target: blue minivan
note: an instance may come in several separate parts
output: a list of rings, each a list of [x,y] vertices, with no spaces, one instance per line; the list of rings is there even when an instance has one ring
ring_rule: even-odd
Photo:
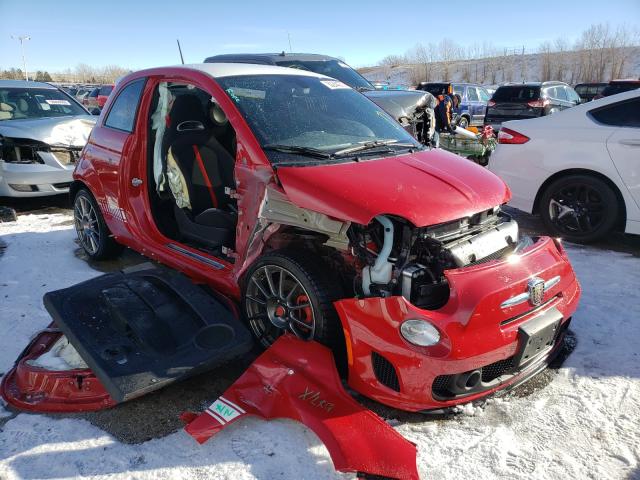
[[[459,94],[462,100],[459,106],[455,111],[459,116],[458,125],[464,128],[468,126],[483,126],[487,103],[491,96],[484,87],[476,84],[468,83],[438,82],[421,82],[415,89],[426,91],[437,97],[453,93]]]

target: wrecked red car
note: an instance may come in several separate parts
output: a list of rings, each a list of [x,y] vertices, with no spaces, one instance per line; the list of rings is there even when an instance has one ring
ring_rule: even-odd
[[[304,341],[314,340],[330,348],[340,373],[354,391],[389,406],[410,411],[438,410],[473,400],[523,381],[543,369],[559,347],[578,302],[581,290],[560,240],[520,236],[517,223],[500,209],[511,198],[507,186],[492,173],[462,158],[420,144],[373,102],[339,81],[318,74],[279,67],[239,64],[205,64],[144,70],[124,77],[110,96],[77,165],[71,190],[78,239],[88,256],[99,260],[116,254],[125,245],[171,269],[137,269],[104,276],[45,296],[45,303],[57,326],[86,363],[85,378],[64,385],[87,392],[85,397],[54,389],[56,382],[41,382],[47,368],[33,363],[61,337],[35,342],[4,381],[3,392],[12,404],[31,409],[80,409],[82,398],[89,409],[125,401],[212,366],[249,348],[252,342],[245,325],[258,343],[269,348],[285,333]]]

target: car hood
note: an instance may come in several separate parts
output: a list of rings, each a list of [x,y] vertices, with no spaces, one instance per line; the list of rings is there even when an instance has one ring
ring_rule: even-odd
[[[405,218],[418,227],[438,224],[468,216],[507,202],[512,194],[502,180],[487,170],[459,156],[440,150],[431,150],[398,156],[338,164],[297,167],[282,167],[277,169],[278,177],[289,199],[297,206],[322,213],[341,220],[367,224],[377,215],[388,214]]]
[[[5,120],[0,122],[0,136],[11,138],[18,138],[35,140],[52,145],[59,145],[79,147],[83,147],[86,143],[91,130],[95,124],[96,116],[88,115],[69,116],[53,118]]]
[[[435,97],[428,92],[408,91],[376,90],[374,91],[367,91],[361,92],[366,96],[384,110],[395,118],[407,117],[411,118],[413,114],[416,110],[423,110],[428,107],[433,109],[436,105]]]

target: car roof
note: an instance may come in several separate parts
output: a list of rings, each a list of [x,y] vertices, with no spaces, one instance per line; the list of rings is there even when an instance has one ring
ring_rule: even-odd
[[[305,53],[290,53],[283,52],[279,53],[256,53],[234,54],[222,54],[208,57],[203,61],[206,63],[229,63],[246,62],[267,64],[274,65],[281,61],[289,60],[294,61],[325,61],[338,60],[337,58],[325,55]]]
[[[152,74],[156,75],[164,69],[195,71],[200,71],[214,78],[220,78],[232,76],[261,75],[291,75],[321,78],[329,78],[327,76],[304,70],[261,64],[237,63],[202,63],[200,64],[189,64],[155,68],[135,72],[131,74],[138,78],[147,74]],[[123,78],[130,78],[128,76]]]
[[[31,81],[21,80],[0,80],[0,87],[9,88],[26,88],[53,89],[57,90],[58,87],[47,83]]]
[[[640,79],[614,79],[616,80],[611,80],[608,85],[619,85],[632,84],[630,85],[636,84],[640,84]]]

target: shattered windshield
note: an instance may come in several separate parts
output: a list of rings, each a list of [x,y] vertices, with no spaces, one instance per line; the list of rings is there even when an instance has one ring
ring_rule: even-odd
[[[309,71],[334,78],[341,81],[351,87],[358,90],[374,90],[373,86],[355,70],[346,64],[338,60],[312,61],[288,60],[277,62],[277,65],[282,67],[295,68]]]
[[[361,94],[339,81],[329,78],[295,75],[253,75],[247,76],[222,77],[217,80],[241,112],[272,163],[302,161],[311,157],[328,159],[366,150],[384,154],[392,154],[400,148],[421,148],[420,144],[402,128],[398,122]]]
[[[64,116],[87,115],[89,114],[65,94],[55,89],[23,88],[0,88],[0,121],[9,120],[60,117]]]

